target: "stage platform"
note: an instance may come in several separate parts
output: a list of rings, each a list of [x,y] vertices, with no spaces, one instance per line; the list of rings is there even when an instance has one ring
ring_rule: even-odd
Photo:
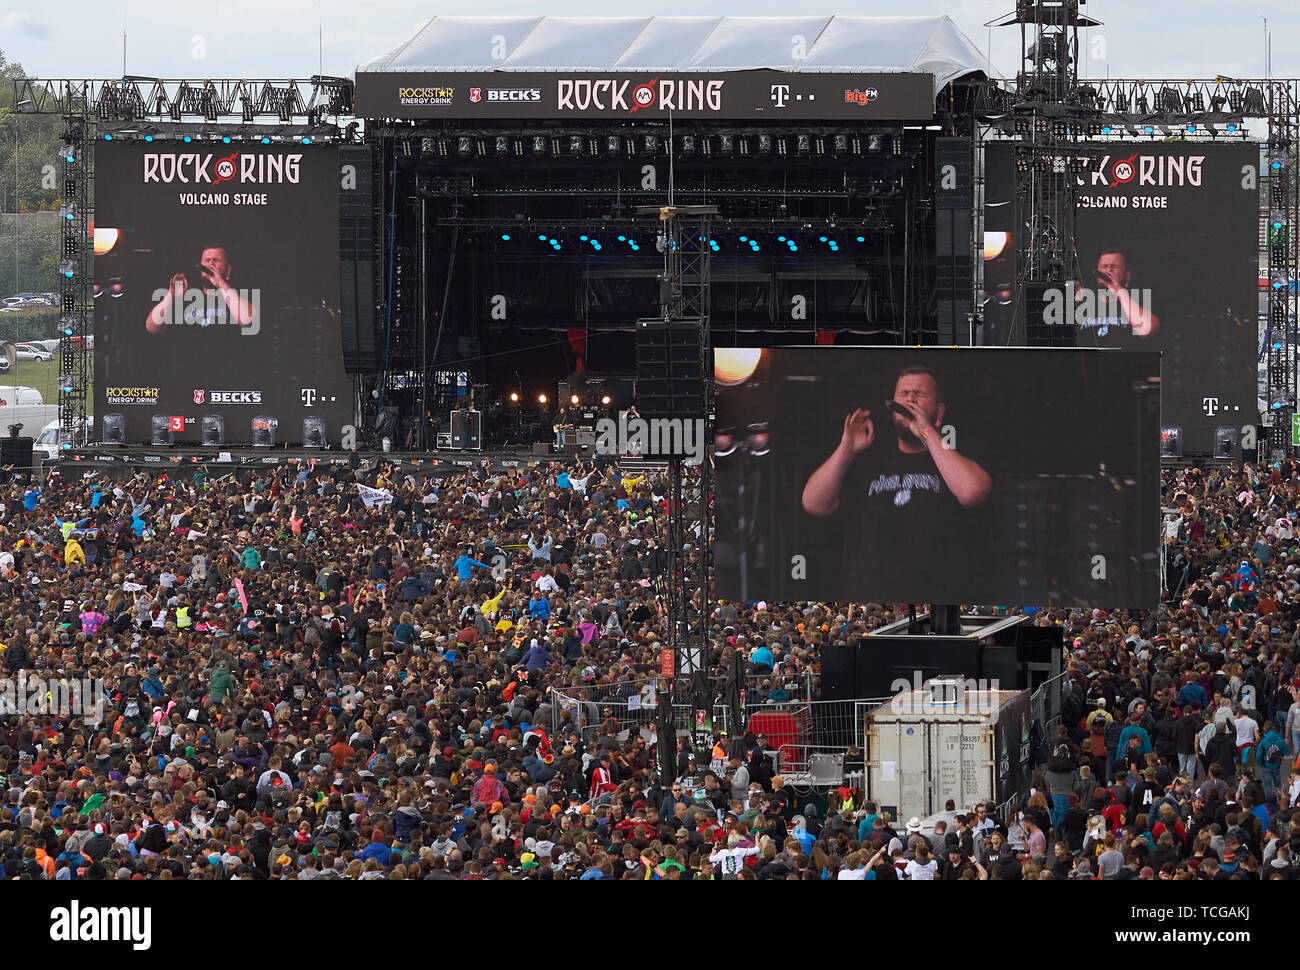
[[[189,474],[204,467],[218,477],[233,471],[273,468],[296,463],[315,462],[317,468],[347,472],[351,453],[337,449],[268,448],[238,447],[220,448],[91,446],[67,451],[57,462],[60,468],[80,473],[92,469],[110,477],[124,477],[143,469]],[[554,466],[573,462],[573,456],[566,454],[535,454],[528,451],[468,451],[435,450],[424,452],[358,452],[364,469],[373,469],[380,461],[401,471],[427,475],[451,475],[485,464],[493,472]],[[636,473],[666,467],[665,462],[636,458],[606,458],[597,456],[593,459],[599,464],[614,462]],[[46,471],[56,463],[45,461]]]

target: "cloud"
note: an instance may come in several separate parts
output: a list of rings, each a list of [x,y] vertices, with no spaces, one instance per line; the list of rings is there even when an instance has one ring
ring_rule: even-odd
[[[0,16],[0,32],[11,32],[35,39],[42,40],[53,39],[53,30],[49,27],[34,20],[25,13],[16,11]]]

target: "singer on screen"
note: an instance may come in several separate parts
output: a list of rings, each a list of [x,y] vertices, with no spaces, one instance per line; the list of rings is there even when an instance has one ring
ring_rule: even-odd
[[[1113,327],[1122,335],[1125,323],[1133,336],[1146,338],[1154,335],[1161,321],[1151,309],[1150,290],[1131,289],[1132,275],[1125,253],[1117,248],[1108,248],[1099,253],[1095,275],[1097,286],[1095,311],[1083,326],[1097,329],[1098,336],[1103,336]],[[1088,298],[1083,288],[1077,288],[1075,296],[1076,302],[1083,302]]]
[[[230,283],[233,271],[227,251],[224,247],[213,245],[202,248],[199,261],[193,268],[194,275],[201,283],[200,287],[192,288],[186,270],[172,274],[166,291],[155,291],[156,302],[146,318],[146,330],[152,334],[160,333],[167,324],[182,324],[205,327],[221,324],[237,324],[242,332],[252,335],[260,328],[259,313],[259,293],[255,290],[237,290]]]
[[[872,410],[860,408],[845,416],[840,444],[809,478],[802,492],[802,509],[814,516],[831,516],[845,509],[846,557],[875,557],[886,551],[904,552],[909,562],[894,565],[895,570],[916,562],[916,543],[942,543],[963,510],[981,506],[989,497],[993,481],[986,470],[955,448],[955,428],[941,429],[946,407],[937,377],[925,366],[909,366],[902,369],[886,406],[897,442],[880,443]]]

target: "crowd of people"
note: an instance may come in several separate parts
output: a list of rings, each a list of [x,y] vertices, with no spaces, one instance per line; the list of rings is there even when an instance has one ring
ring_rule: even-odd
[[[628,710],[649,703],[666,641],[667,489],[663,478],[574,461],[406,475],[380,460],[343,466],[303,461],[260,472],[154,471],[119,480],[68,471],[0,486],[0,663],[11,683],[40,684],[0,716],[0,871],[5,879],[1186,879],[1295,879],[1300,852],[1297,673],[1300,590],[1296,467],[1167,471],[1169,600],[1150,613],[1038,610],[1032,622],[1066,627],[1062,713],[1020,807],[956,806],[941,821],[891,818],[847,784],[824,791],[788,783],[760,735],[680,733],[674,764],[662,765],[653,717],[628,721]],[[817,693],[822,653],[900,615],[905,606],[717,602],[709,612],[710,671],[745,670],[751,707]],[[78,683],[103,688],[95,711],[51,709],[55,688]],[[701,521],[698,493],[686,520]]]

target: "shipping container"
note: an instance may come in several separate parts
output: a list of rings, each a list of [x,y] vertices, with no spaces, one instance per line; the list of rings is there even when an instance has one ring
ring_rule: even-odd
[[[1032,766],[1028,692],[975,689],[952,677],[933,680],[924,689],[905,692],[867,713],[865,730],[867,797],[901,823],[913,816],[921,818],[943,811],[950,798],[961,812],[977,802],[992,800],[1000,804],[1022,790]]]

